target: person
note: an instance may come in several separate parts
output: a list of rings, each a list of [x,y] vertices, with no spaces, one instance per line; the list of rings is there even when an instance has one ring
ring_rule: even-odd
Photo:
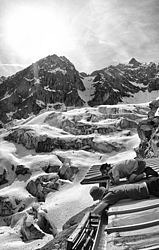
[[[100,170],[103,177],[108,175],[111,180],[112,184],[118,185],[120,182],[120,178],[127,178],[128,182],[133,183],[141,180],[146,177],[147,179],[151,174],[151,176],[158,177],[158,173],[155,171],[150,167],[146,167],[146,162],[142,160],[138,159],[127,159],[129,160],[124,160],[119,162],[115,164],[110,164],[106,163],[101,165]]]
[[[152,178],[146,180],[143,182],[130,184],[126,184],[118,186],[112,187],[108,190],[105,190],[107,189],[103,187],[93,186],[90,190],[90,194],[92,197],[94,201],[99,200],[100,200],[100,203],[93,209],[92,213],[95,214],[101,214],[103,210],[123,199],[128,199],[137,200],[146,199],[150,198],[150,195],[155,195],[153,196],[159,197],[159,177],[150,177]]]

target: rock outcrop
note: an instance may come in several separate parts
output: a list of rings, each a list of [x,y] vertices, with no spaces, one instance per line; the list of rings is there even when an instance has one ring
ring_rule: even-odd
[[[93,136],[87,137],[88,136],[82,137],[75,137],[70,135],[70,137],[66,136],[67,137],[61,136],[62,137],[57,136],[53,137],[55,136],[50,137],[47,135],[37,135],[36,131],[32,129],[28,128],[18,128],[13,130],[9,135],[5,137],[6,140],[15,142],[20,143],[26,147],[28,149],[35,149],[37,153],[38,152],[50,152],[54,150],[55,149],[62,149],[66,150],[71,149],[81,149],[85,146],[88,146],[88,148],[91,148],[92,143],[93,139]]]
[[[18,197],[18,193],[15,197],[15,195],[5,194],[0,196],[0,211],[1,219],[0,224],[2,227],[2,219],[4,224],[5,221],[7,226],[11,225],[11,222],[12,216],[20,212],[25,210],[33,201],[34,203],[34,198],[28,196],[27,198],[25,197]]]
[[[38,239],[42,239],[45,235],[46,234],[50,234],[54,237],[56,236],[58,232],[56,227],[52,224],[49,221],[46,210],[42,209],[38,203],[32,203],[34,204],[25,210],[25,211],[17,213],[13,215],[12,216],[10,222],[10,226],[15,229],[18,234],[19,232],[19,234],[24,242],[26,242]]]
[[[25,242],[32,241],[30,240],[42,239],[45,235],[36,224],[35,224],[30,220],[29,219],[31,218],[25,217],[24,217],[22,222],[21,225],[20,232],[22,240]]]
[[[20,175],[28,175],[26,174],[31,175],[31,173],[30,169],[26,167],[23,165],[17,165],[16,168],[15,173],[17,176]]]
[[[51,224],[49,220],[47,215],[47,211],[45,209],[45,211],[41,209],[42,210],[38,210],[37,213],[37,224],[41,230],[47,234],[50,234],[54,236],[55,237],[57,236],[58,232],[57,227],[56,229],[55,225]]]
[[[133,120],[124,118],[122,118],[118,121],[117,126],[121,129],[136,128],[137,128],[137,122]]]
[[[5,167],[3,165],[0,169],[0,185],[2,185],[8,182],[7,177],[7,171]]]
[[[50,137],[47,135],[37,135],[35,130],[23,128],[19,128],[15,130],[5,137],[6,140],[15,142],[20,143],[26,147],[28,149],[35,149],[37,153],[46,152],[51,152],[55,150],[55,149],[70,150],[78,150],[82,149],[90,151],[92,151],[96,150],[100,152],[110,153],[111,149],[113,152],[114,150],[118,152],[121,147],[123,148],[123,144],[116,142],[107,142],[106,138],[105,140],[101,142],[100,140],[95,140],[95,135],[86,136],[72,136],[72,135],[64,137],[65,136]],[[112,130],[108,128],[106,131],[110,133]],[[102,132],[102,127],[101,130]]]
[[[56,174],[45,174],[47,175],[42,175],[37,177],[30,180],[29,181],[26,186],[26,190],[35,197],[37,197],[38,201],[44,202],[46,197],[48,193],[57,191],[58,189],[59,191],[59,184],[58,179],[59,181],[59,176]]]
[[[1,130],[4,126],[3,122],[1,120],[0,122],[0,128]]]
[[[11,198],[8,196],[1,196],[0,199],[0,215],[3,216],[9,216],[15,213],[15,210],[17,210],[17,204],[20,202],[16,199]],[[21,210],[21,207],[20,208]]]
[[[129,62],[129,64],[134,65],[132,66],[137,67],[141,65],[140,61],[139,63],[135,58],[132,58]]]
[[[8,160],[6,156],[1,156],[0,154],[0,188],[5,187],[3,186],[7,186],[11,184],[12,184],[16,177],[15,171],[15,167],[10,160],[9,158]]]
[[[71,164],[70,160],[66,159],[63,161],[63,164],[61,168],[59,170],[58,174],[61,179],[68,180],[72,181],[72,179],[75,173],[77,174],[78,171],[75,167],[74,170],[71,166]]]

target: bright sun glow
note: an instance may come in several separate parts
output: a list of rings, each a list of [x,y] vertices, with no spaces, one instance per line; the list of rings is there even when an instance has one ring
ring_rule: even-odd
[[[5,24],[6,38],[8,44],[15,50],[17,54],[23,57],[30,58],[28,57],[36,58],[47,55],[47,53],[63,53],[72,46],[71,32],[68,24],[63,15],[57,9],[53,10],[48,8],[39,8],[24,6],[15,9],[8,15],[7,20]]]

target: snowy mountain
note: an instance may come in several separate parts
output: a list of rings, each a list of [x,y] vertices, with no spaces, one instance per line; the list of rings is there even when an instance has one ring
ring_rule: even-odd
[[[83,82],[86,89],[84,92],[78,91],[81,98],[91,106],[99,105],[104,104],[116,104],[121,102],[126,103],[139,103],[147,101],[147,102],[157,98],[159,94],[159,65],[154,63],[144,64],[140,63],[133,57],[128,64],[120,64],[116,66],[110,66],[106,68],[99,70],[95,71],[89,76],[83,78]],[[85,93],[85,95],[82,94]]]
[[[8,78],[4,79],[0,83],[0,111],[1,121],[5,123],[14,119],[26,118],[33,114],[38,114],[43,109],[48,109],[57,103],[62,103],[67,106],[71,106],[80,107],[84,106],[109,105],[121,103],[135,103],[148,102],[156,99],[159,95],[159,65],[154,63],[147,64],[138,62],[135,58],[131,59],[128,64],[120,64],[116,66],[110,66],[93,72],[89,75],[83,72],[79,73],[68,59],[62,56],[53,55],[42,59],[23,70]]]

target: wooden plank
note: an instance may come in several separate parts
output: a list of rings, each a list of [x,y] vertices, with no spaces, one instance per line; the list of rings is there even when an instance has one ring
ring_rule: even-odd
[[[106,177],[98,176],[92,176],[94,177],[89,177],[84,179],[79,183],[84,184],[98,183],[107,182],[107,180],[110,178],[107,179]]]
[[[90,169],[88,173],[86,174],[91,173],[99,173],[97,174],[101,175],[101,172],[97,169]]]
[[[84,184],[95,184],[104,183],[107,181],[101,180],[97,180],[99,179],[95,180],[94,179],[92,180],[84,180],[79,183]]]
[[[121,227],[129,225],[144,223],[151,221],[158,220],[159,216],[159,209],[157,208],[153,209],[151,209],[144,211],[134,213],[130,214],[116,215],[109,216],[108,223],[108,227]]]
[[[114,227],[106,227],[108,228],[104,230],[106,230],[108,234],[115,232],[119,232],[130,231],[142,229],[154,226],[159,225],[159,219],[157,220],[151,221],[143,223],[131,225],[124,226]]]
[[[106,250],[106,244],[107,246],[106,237],[105,227],[107,223],[107,215],[106,217],[104,213],[101,217],[101,219],[100,219],[98,228],[96,234],[94,241],[94,246],[93,244],[92,250]]]
[[[148,228],[132,231],[121,232],[109,234],[107,236],[107,248],[105,249],[114,250],[118,250],[137,249],[144,249],[151,250],[159,249],[159,248],[157,248],[159,245],[159,226],[156,226]]]
[[[94,176],[96,177],[97,176],[101,177],[103,176],[99,173],[97,172],[90,172],[84,177],[86,178],[90,178]]]
[[[88,219],[89,219],[90,213],[86,213],[82,220],[74,231],[70,236],[67,241],[70,242],[74,242],[80,233],[83,228],[84,228],[86,223],[87,223]]]
[[[130,213],[133,213],[147,210],[159,207],[159,199],[153,198],[152,198],[149,200],[134,201],[131,201],[130,199],[125,202],[125,200],[122,201],[109,208],[108,212],[108,216],[115,215]]]
[[[127,200],[123,200],[110,207],[108,211],[108,224],[106,230],[108,234],[107,237],[107,248],[105,249],[114,250],[140,249],[154,250],[158,249],[159,243],[159,199],[152,197],[150,199],[133,201],[129,199]]]
[[[140,250],[158,250],[159,248],[159,244],[155,246],[148,247],[144,248],[146,247],[143,248],[140,248]]]

